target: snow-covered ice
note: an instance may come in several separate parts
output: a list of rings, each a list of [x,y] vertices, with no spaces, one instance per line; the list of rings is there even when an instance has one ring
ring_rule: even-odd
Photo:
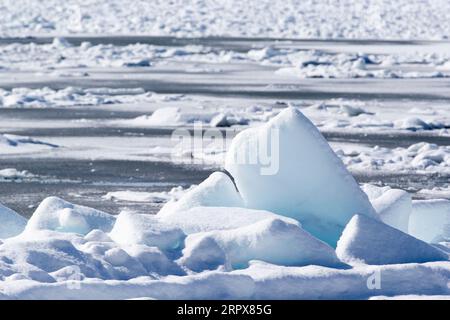
[[[116,242],[122,244],[141,244],[152,247],[157,247],[161,250],[168,252],[179,250],[182,246],[185,235],[181,229],[175,226],[171,226],[163,222],[161,224],[155,216],[136,214],[125,212],[123,212],[118,215],[117,220],[110,234],[111,238]]]
[[[243,207],[243,201],[231,178],[226,174],[222,172],[214,172],[205,180],[195,188],[189,191],[177,201],[168,201],[158,214],[164,216],[173,214],[193,208],[198,207]]]
[[[413,206],[409,222],[409,232],[414,236],[424,241],[436,243],[442,241],[450,240],[450,201],[443,199],[434,199],[432,200],[416,200],[413,202]]]
[[[25,218],[20,215],[12,210],[0,204],[0,239],[7,238],[20,234],[24,229],[27,222]]]
[[[114,225],[115,217],[104,212],[90,208],[73,204],[56,197],[49,197],[42,201],[28,222],[24,232],[32,232],[36,230],[53,230],[63,232],[69,232],[85,234],[95,229],[100,229],[104,231],[110,231]]]
[[[321,241],[315,238],[305,231],[298,225],[278,219],[266,219],[253,224],[235,229],[197,233],[188,236],[181,260],[182,264],[195,271],[212,268],[214,269],[221,265],[226,267],[237,268],[247,267],[249,260],[261,260],[271,263],[286,265],[307,265],[311,264],[337,267],[344,266],[337,258],[333,249]]]
[[[195,187],[195,186],[185,189],[180,186],[175,187],[168,191],[155,192],[135,191],[128,190],[116,191],[109,192],[103,196],[104,199],[116,201],[140,202],[144,202],[163,203],[170,201],[175,201],[182,197],[188,191]],[[1,170],[0,175],[1,177]]]
[[[326,141],[314,125],[297,109],[287,108],[264,125],[241,132],[233,141],[227,155],[225,167],[233,176],[246,206],[253,208],[268,210],[297,219],[308,232],[334,246],[347,222],[357,213],[375,217],[375,212],[366,195],[360,188],[354,179],[331,149]],[[261,158],[252,160],[252,156],[257,155]],[[267,144],[272,145],[272,149],[268,150]]]
[[[258,210],[236,207],[203,207],[199,206],[183,211],[166,211],[163,209],[156,215],[161,222],[181,228],[186,234],[190,234],[218,230],[225,230],[234,229],[250,225],[266,219],[279,219],[289,223],[299,223],[294,219],[278,215],[268,211],[262,210]]]
[[[0,152],[3,154],[18,154],[23,153],[38,152],[44,150],[51,150],[58,147],[58,145],[35,139],[31,137],[27,137],[15,135],[7,134],[0,134]]]
[[[107,4],[97,0],[77,2],[62,2],[55,0],[43,2],[17,1],[9,0],[4,2],[1,18],[3,22],[0,29],[0,34],[9,36],[47,34],[53,35],[68,34],[139,34],[168,35],[180,37],[205,36],[236,36],[259,37],[303,38],[388,39],[446,39],[449,35],[449,25],[446,14],[449,10],[449,4],[446,0],[424,1],[372,1],[368,0],[331,2],[314,0],[270,1],[248,1],[244,3],[237,1],[192,1],[187,8],[185,1],[134,1],[133,6],[123,5],[122,1],[114,0]]]
[[[417,262],[418,263],[443,260],[449,260],[448,254],[424,242],[385,224],[365,216],[359,215],[355,215],[350,221],[344,230],[336,248],[337,255],[343,261],[350,263],[363,263],[379,265],[388,264],[411,263]]]
[[[409,222],[412,209],[412,198],[410,194],[404,190],[394,189],[387,187],[378,187],[366,184],[362,187],[364,191],[368,196],[381,221],[389,225],[406,233],[409,231]]]
[[[33,178],[36,176],[31,173],[25,170],[20,171],[14,168],[6,168],[0,170],[0,180],[11,181],[13,181],[23,179],[28,179]]]
[[[450,195],[447,177],[450,173],[449,57],[450,6],[447,0],[351,1],[294,0],[248,1],[135,1],[130,5],[118,0],[48,1],[4,0],[0,12],[0,197],[0,258],[0,299],[397,299],[448,298],[450,294]],[[195,131],[187,149],[181,147],[171,133],[190,134]],[[219,138],[219,143],[207,141],[213,131]]]
[[[55,197],[44,200],[29,221],[7,210],[1,217],[6,223],[20,217],[23,233],[4,236],[0,244],[0,286],[3,298],[39,299],[126,299],[148,297],[162,299],[241,299],[347,298],[357,299],[375,296],[424,295],[449,295],[448,280],[450,276],[449,256],[444,242],[434,246],[388,225],[401,229],[409,217],[408,232],[415,229],[412,217],[424,218],[415,201],[410,208],[410,196],[403,191],[366,185],[362,191],[315,127],[296,109],[288,108],[267,124],[243,132],[241,136],[251,139],[276,124],[285,149],[280,148],[280,169],[287,167],[279,184],[262,182],[252,185],[260,188],[249,191],[250,185],[245,185],[245,178],[261,179],[252,169],[229,167],[230,173],[216,171],[200,184],[185,191],[177,189],[163,195],[172,198],[157,215],[145,215],[124,211],[116,217],[101,211],[73,204]],[[428,208],[438,218],[430,220],[436,233],[442,234],[443,209],[429,201]],[[256,210],[247,195],[262,189],[266,202],[265,210]],[[323,225],[331,225],[332,237],[340,238],[336,250],[324,242],[329,236]],[[374,292],[368,280],[379,274],[383,285]],[[275,210],[280,196],[289,204],[296,204],[286,210]],[[334,180],[325,179],[324,169]],[[315,185],[317,190],[311,194],[308,188]],[[300,195],[305,200],[300,203],[295,201]],[[73,285],[79,285],[80,290],[71,290]],[[361,209],[367,210],[365,215],[359,215]],[[320,231],[315,236],[309,229]],[[340,186],[336,190],[329,181]],[[305,204],[312,211],[304,212]],[[234,143],[242,142],[238,135]],[[287,186],[298,192],[288,192]],[[125,193],[125,198],[130,200],[130,194]],[[310,153],[301,152],[306,147]]]

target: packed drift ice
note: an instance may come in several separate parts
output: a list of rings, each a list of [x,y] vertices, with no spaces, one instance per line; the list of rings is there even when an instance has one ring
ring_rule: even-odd
[[[117,216],[52,197],[42,202],[28,221],[10,209],[0,206],[0,298],[47,299],[123,299],[144,297],[162,299],[251,299],[340,298],[357,299],[378,296],[419,295],[450,295],[450,200],[414,201],[406,191],[365,185],[362,190],[314,125],[295,108],[287,108],[266,124],[243,131],[233,140],[223,172],[216,172],[196,187],[190,189],[181,196],[172,198],[157,215],[145,215],[125,211]],[[264,153],[255,152],[261,147]]]
[[[347,39],[446,39],[449,35],[448,13],[450,9],[448,1],[442,0],[425,1],[421,0],[376,1],[364,0],[319,1],[315,0],[252,0],[244,2],[235,0],[221,1],[190,1],[188,7],[185,1],[178,0],[169,2],[162,0],[147,1],[143,0],[134,0],[132,6],[125,5],[119,0],[110,0],[107,4],[98,0],[71,2],[63,2],[56,0],[41,2],[31,2],[24,0],[4,0],[0,17],[3,22],[0,27],[0,36],[18,36],[67,34],[124,35],[137,34],[185,37],[220,36],[247,37],[258,37]]]

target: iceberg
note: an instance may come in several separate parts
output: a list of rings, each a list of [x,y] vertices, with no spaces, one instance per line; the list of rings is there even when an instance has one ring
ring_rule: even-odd
[[[363,214],[376,219],[376,214],[367,196],[362,190],[315,126],[297,109],[291,107],[285,109],[267,123],[259,127],[247,129],[238,134],[232,142],[226,157],[225,167],[234,177],[237,187],[247,207],[266,210],[297,219],[308,232],[334,247],[343,229],[354,214]],[[260,159],[251,158],[256,154],[260,154]],[[271,151],[270,158],[267,151]]]

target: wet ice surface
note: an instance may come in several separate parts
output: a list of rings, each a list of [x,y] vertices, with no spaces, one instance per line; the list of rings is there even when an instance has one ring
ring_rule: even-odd
[[[450,136],[446,130],[450,123],[447,112],[450,95],[448,90],[450,80],[445,78],[395,79],[307,79],[277,74],[278,66],[251,61],[223,61],[202,59],[159,61],[151,67],[118,68],[98,67],[69,68],[57,67],[72,76],[57,76],[26,70],[3,70],[0,74],[0,87],[6,91],[0,110],[0,133],[27,136],[57,145],[59,148],[3,152],[0,156],[0,169],[9,168],[29,172],[34,176],[0,179],[0,202],[28,217],[43,198],[54,195],[115,214],[127,208],[141,213],[155,213],[162,204],[158,202],[141,202],[104,198],[108,192],[123,191],[152,192],[167,191],[180,185],[185,188],[202,181],[215,169],[222,166],[215,158],[207,163],[191,165],[171,163],[170,135],[175,127],[142,125],[129,121],[152,113],[161,107],[177,107],[183,112],[194,111],[198,114],[226,111],[247,118],[249,125],[257,125],[289,104],[299,107],[319,128],[335,150],[340,148],[361,151],[377,146],[391,150],[398,147],[406,149],[413,144],[424,142],[442,147],[449,146]],[[145,44],[169,47],[184,47],[191,44],[211,47],[213,51],[230,50],[243,55],[255,48],[268,47],[345,52],[402,51],[410,50],[430,51],[447,43],[344,41],[308,41],[278,42],[273,39],[252,40],[227,38],[181,39],[158,37],[94,37],[69,39],[75,47],[88,39],[92,45],[110,44],[122,47],[137,42]],[[393,169],[366,170],[348,165],[360,183],[381,184],[414,191],[448,186],[449,173],[444,160],[424,170],[411,170],[403,173]],[[53,38],[1,39],[0,46],[20,42],[24,45],[34,42],[40,44],[52,44]],[[405,116],[422,118],[429,127],[409,129],[403,125]],[[335,108],[336,102],[332,99],[341,99],[338,105],[358,105],[369,114],[353,116],[343,107]],[[253,114],[247,109],[256,106],[268,111],[263,114]],[[11,101],[14,88],[26,88]],[[415,197],[434,197],[432,193],[418,193]],[[240,131],[244,125],[221,130]],[[192,123],[185,123],[182,127],[192,129]],[[378,121],[373,125],[367,125],[367,121]],[[313,107],[322,102],[326,107]],[[342,122],[337,124],[329,122],[337,119]],[[80,69],[89,76],[80,75]],[[66,91],[67,86],[77,90]]]
[[[32,179],[24,179],[0,182],[1,202],[28,217],[33,213],[39,203],[48,196],[53,195],[63,198],[69,201],[99,209],[110,213],[117,214],[122,210],[128,209],[141,213],[157,213],[162,203],[124,201],[103,199],[103,197],[107,192],[121,190],[143,191],[147,192],[158,191],[168,191],[174,187],[181,186],[186,188],[203,181],[212,171],[201,167],[185,167],[175,166],[165,162],[119,161],[110,160],[98,161],[75,160],[69,159],[60,160],[56,159],[25,159],[0,160],[1,167],[14,167],[19,170],[27,168],[39,177]]]

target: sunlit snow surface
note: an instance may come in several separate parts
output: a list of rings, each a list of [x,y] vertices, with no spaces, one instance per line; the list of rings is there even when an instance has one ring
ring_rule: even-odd
[[[130,6],[92,1],[15,1],[3,1],[0,13],[0,177],[0,299],[131,299],[135,298],[178,299],[400,299],[449,298],[450,270],[450,130],[450,84],[449,5],[447,1],[400,1],[357,1],[340,1],[339,6],[327,1],[195,1],[186,6],[186,1],[136,1]],[[281,119],[289,128],[283,132],[282,170],[276,175],[262,178],[250,168],[230,165],[225,157],[245,148],[246,139]],[[172,136],[175,129],[190,133],[196,127],[201,132],[212,130],[225,138],[219,143],[193,136],[193,148],[184,150]],[[226,166],[235,179],[222,172],[215,172]]]
[[[79,34],[134,34],[175,35],[179,37],[198,36],[236,36],[261,37],[306,38],[413,39],[443,39],[449,36],[450,28],[448,20],[449,2],[444,0],[401,0],[394,3],[388,0],[373,1],[369,0],[352,1],[348,0],[336,2],[321,0],[279,0],[249,1],[243,2],[235,0],[229,1],[201,0],[193,1],[179,0],[167,2],[163,0],[153,1],[135,0],[133,4],[125,6],[121,0],[112,0],[107,3],[97,0],[69,1],[62,2],[57,0],[38,2],[30,0],[9,0],[2,3],[0,34],[6,36],[48,34],[57,35],[74,33]]]

